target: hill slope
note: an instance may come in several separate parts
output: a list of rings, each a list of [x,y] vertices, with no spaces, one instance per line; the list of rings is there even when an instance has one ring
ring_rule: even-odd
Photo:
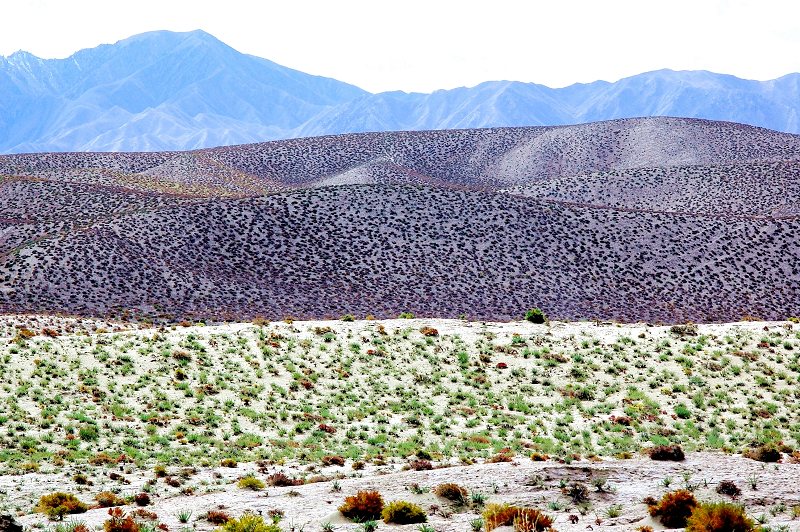
[[[201,30],[187,33],[151,32],[79,52],[64,60],[44,60],[22,51],[0,60],[0,153],[61,151],[182,150],[278,139],[354,132],[553,125],[642,116],[682,116],[734,121],[790,132],[800,132],[800,73],[762,82],[699,71],[677,72],[666,70],[645,73],[610,83],[601,81],[555,89],[531,83],[488,81],[475,87],[436,91],[431,94],[392,92],[371,94],[349,84],[300,72],[236,51]]]
[[[303,139],[181,153],[19,155],[0,157],[0,199],[5,207],[0,243],[0,310],[109,313],[127,309],[154,315],[213,317],[327,317],[348,313],[392,316],[407,310],[422,315],[507,319],[534,305],[557,317],[663,321],[740,319],[744,314],[779,319],[800,312],[800,247],[795,236],[800,225],[800,137],[736,124],[683,119],[653,118],[560,127],[385,133]]]

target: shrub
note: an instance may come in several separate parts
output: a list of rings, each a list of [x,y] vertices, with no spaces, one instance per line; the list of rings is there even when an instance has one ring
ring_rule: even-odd
[[[513,525],[518,532],[537,532],[546,530],[551,528],[553,520],[548,516],[533,508],[521,508],[505,504],[490,503],[486,506],[482,515],[486,532],[490,532],[497,527]]]
[[[513,455],[509,452],[501,452],[486,459],[485,463],[505,463],[513,461]]]
[[[110,518],[104,522],[103,527],[105,532],[138,532],[140,528],[137,522],[133,518],[132,516],[126,514],[119,508],[110,508],[108,511]]]
[[[432,463],[428,460],[421,459],[419,460],[414,460],[409,463],[410,468],[416,471],[430,470],[433,468]]]
[[[210,523],[218,525],[222,525],[226,523],[231,520],[231,517],[225,512],[221,510],[209,510],[206,514],[205,519]]]
[[[444,483],[437,486],[433,491],[436,495],[457,503],[463,503],[469,499],[469,494],[467,490],[461,486],[455,483]]]
[[[351,314],[346,314],[340,317],[340,319],[341,321],[346,322],[351,322],[355,321],[355,317]]]
[[[742,453],[744,457],[763,462],[772,463],[780,461],[781,457],[781,450],[774,444],[765,444],[753,449],[746,450]]]
[[[86,441],[95,441],[99,439],[99,432],[98,428],[94,425],[90,424],[85,424],[78,429],[78,435],[81,440]]]
[[[360,521],[360,522],[379,519],[384,508],[384,502],[382,497],[378,491],[358,491],[355,495],[346,497],[344,503],[338,509],[344,516],[350,519]]]
[[[670,332],[678,336],[698,336],[698,328],[696,324],[690,322],[685,324],[676,324],[670,328]]]
[[[219,529],[224,532],[281,532],[281,529],[275,524],[265,522],[262,516],[249,513],[244,513],[237,519],[230,519]]]
[[[149,520],[154,521],[158,519],[158,515],[154,512],[149,511],[142,508],[140,508],[133,511],[132,515],[141,519]]]
[[[403,312],[398,315],[399,320],[400,319],[412,319],[414,318],[414,314],[410,312]]]
[[[112,492],[108,491],[103,491],[96,495],[95,500],[97,501],[99,508],[108,508],[125,505],[126,501],[118,496]]]
[[[738,497],[741,493],[741,489],[731,480],[722,480],[719,484],[716,489],[717,493],[726,495],[730,496],[734,498]]]
[[[686,522],[686,532],[749,532],[755,530],[754,522],[746,515],[742,506],[724,502],[717,503],[703,503],[696,507]]]
[[[567,487],[563,491],[575,504],[579,504],[589,500],[589,491],[588,487],[584,484],[580,482],[574,482]]]
[[[134,496],[134,502],[139,506],[146,506],[150,504],[151,500],[148,494],[144,492],[140,492]]]
[[[345,466],[345,460],[342,456],[334,455],[330,455],[328,456],[323,456],[321,461],[324,466],[329,466],[333,465],[340,466]]]
[[[682,461],[686,458],[680,445],[674,444],[676,445],[659,445],[652,448],[648,451],[649,456],[652,460],[665,461]]]
[[[72,494],[61,492],[56,492],[41,497],[38,504],[35,508],[35,512],[43,513],[52,519],[56,519],[61,520],[64,515],[83,513],[88,510],[88,505],[80,501]]]
[[[669,528],[682,528],[686,526],[687,519],[698,504],[693,494],[687,490],[677,490],[677,491],[666,493],[658,503],[650,506],[649,511],[651,516],[659,518],[662,524]]]
[[[546,316],[542,310],[538,308],[533,308],[528,310],[525,314],[524,318],[525,320],[535,324],[541,324],[545,323],[547,319]]]
[[[547,530],[551,530],[553,519],[534,508],[519,508],[513,522],[515,532],[537,532]]]
[[[243,489],[247,489],[255,491],[258,491],[264,488],[265,486],[264,482],[257,478],[251,475],[242,477],[237,484],[239,488]]]
[[[88,462],[93,465],[108,465],[117,461],[105,452],[99,452],[93,456],[88,459]]]
[[[425,326],[420,329],[420,331],[423,336],[430,337],[434,337],[439,335],[438,330],[432,327],[426,326]]]
[[[418,505],[405,501],[393,501],[384,507],[381,513],[381,516],[385,523],[407,524],[422,523],[427,522],[427,517],[423,509]]]
[[[231,468],[236,468],[238,465],[236,460],[230,458],[226,458],[221,461],[221,465],[222,467]]]
[[[278,472],[271,475],[267,478],[267,482],[270,486],[277,487],[296,486],[304,484],[302,479],[293,479],[289,477],[285,474],[281,472]]]

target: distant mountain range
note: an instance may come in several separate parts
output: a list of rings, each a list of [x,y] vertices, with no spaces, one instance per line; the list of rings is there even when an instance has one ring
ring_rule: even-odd
[[[800,133],[800,73],[768,81],[753,81],[702,71],[655,70],[610,83],[602,81],[556,89],[531,83],[490,81],[471,88],[440,90],[430,94],[391,92],[373,94],[338,80],[306,74],[258,57],[240,53],[203,31],[180,33],[161,31],[138,35],[113,44],[80,51],[65,59],[42,59],[22,51],[0,59],[0,153],[60,151],[135,151],[182,150],[287,138],[356,132],[570,124],[601,120],[645,116],[677,116],[732,121],[793,133]]]

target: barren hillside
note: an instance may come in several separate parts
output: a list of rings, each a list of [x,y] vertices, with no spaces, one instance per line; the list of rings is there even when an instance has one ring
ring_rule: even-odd
[[[687,119],[651,118],[558,127],[383,133],[321,137],[180,153],[32,154],[0,157],[0,310],[94,314],[131,310],[155,316],[221,318],[264,316],[321,318],[345,314],[392,316],[407,310],[420,315],[508,319],[535,305],[554,317],[662,321],[724,321],[751,315],[778,320],[800,312],[800,248],[798,240],[800,137],[747,126]]]

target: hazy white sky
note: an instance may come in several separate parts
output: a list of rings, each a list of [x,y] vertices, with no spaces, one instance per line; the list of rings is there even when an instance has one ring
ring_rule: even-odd
[[[141,32],[162,29],[181,31],[203,29],[240,51],[257,55],[305,72],[333,77],[372,91],[394,90],[421,91],[474,85],[482,81],[503,79],[540,83],[554,87],[600,79],[611,81],[641,72],[663,68],[709,70],[762,81],[800,70],[800,0],[578,0],[520,1],[501,0],[467,1],[407,0],[401,1],[313,0],[269,1],[211,0],[0,0],[0,56],[22,49],[46,58],[66,57],[77,50],[119,40]]]

